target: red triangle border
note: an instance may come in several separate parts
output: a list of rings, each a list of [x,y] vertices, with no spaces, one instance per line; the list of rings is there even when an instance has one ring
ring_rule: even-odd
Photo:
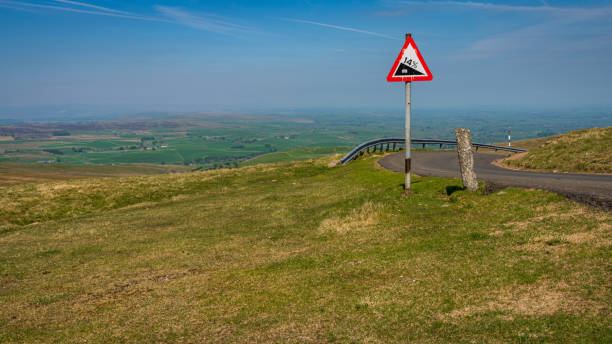
[[[433,76],[423,58],[417,46],[412,37],[407,37],[404,45],[394,63],[387,77],[387,82],[398,82],[405,81],[403,82],[416,81],[429,81],[433,79]],[[401,58],[405,50],[411,43],[415,50],[420,63],[421,63],[425,70],[428,75],[422,76],[404,76],[398,77],[393,75],[400,63]]]

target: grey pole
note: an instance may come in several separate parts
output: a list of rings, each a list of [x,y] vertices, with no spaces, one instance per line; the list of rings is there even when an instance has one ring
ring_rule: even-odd
[[[405,157],[405,191],[410,192],[411,190],[411,82],[407,81],[405,84],[405,144],[406,148]],[[406,40],[411,37],[411,33],[406,33]]]
[[[407,81],[409,82],[405,82],[405,144],[406,148],[405,157],[405,190],[410,191],[411,189],[411,82]]]

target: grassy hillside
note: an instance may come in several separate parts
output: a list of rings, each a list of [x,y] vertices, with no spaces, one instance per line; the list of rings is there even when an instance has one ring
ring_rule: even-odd
[[[549,137],[530,140],[517,141],[514,146],[529,149],[528,153],[521,158],[514,160],[505,160],[505,164],[510,167],[537,170],[553,170],[561,172],[580,172],[603,173],[612,173],[612,127],[596,128],[572,131],[565,134]]]
[[[328,159],[182,174],[82,180],[0,187],[0,342],[194,342],[198,343],[295,342],[383,343],[398,342],[440,343],[505,342],[610,342],[612,338],[610,310],[610,254],[612,215],[573,203],[545,191],[510,189],[490,195],[460,191],[457,179],[414,178],[414,195],[400,199],[403,176],[377,168],[374,158],[365,158],[346,166],[327,168]]]
[[[31,164],[9,163],[0,163],[0,186],[13,185],[27,183],[31,183],[57,181],[74,179],[104,177],[118,177],[160,174],[191,171],[193,167],[178,165],[129,164],[112,166],[108,165],[104,166],[99,165],[95,166],[78,166],[59,164]]]
[[[261,155],[241,163],[241,166],[249,166],[264,163],[274,163],[298,161],[312,159],[317,159],[337,153],[346,153],[352,148],[348,147],[340,147],[333,146],[329,147],[304,147],[292,150],[282,151]]]

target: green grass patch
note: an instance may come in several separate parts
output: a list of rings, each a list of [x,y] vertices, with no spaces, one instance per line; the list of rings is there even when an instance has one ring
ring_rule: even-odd
[[[297,161],[322,158],[329,155],[347,153],[350,149],[350,147],[343,147],[332,146],[330,147],[304,147],[296,149],[265,154],[243,162],[240,166],[249,166],[264,163],[275,163]]]

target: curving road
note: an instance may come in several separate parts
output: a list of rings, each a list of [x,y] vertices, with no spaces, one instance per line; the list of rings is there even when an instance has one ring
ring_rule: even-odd
[[[494,191],[506,187],[518,187],[544,189],[561,194],[571,199],[608,210],[612,210],[612,175],[579,174],[518,171],[507,169],[492,165],[492,161],[504,157],[498,154],[484,153],[474,153],[475,171],[479,180],[485,181],[489,191]],[[423,176],[435,176],[460,178],[457,155],[456,151],[413,151],[412,156],[412,173]],[[398,172],[404,172],[404,152],[387,155],[379,160],[379,164],[386,169]]]

